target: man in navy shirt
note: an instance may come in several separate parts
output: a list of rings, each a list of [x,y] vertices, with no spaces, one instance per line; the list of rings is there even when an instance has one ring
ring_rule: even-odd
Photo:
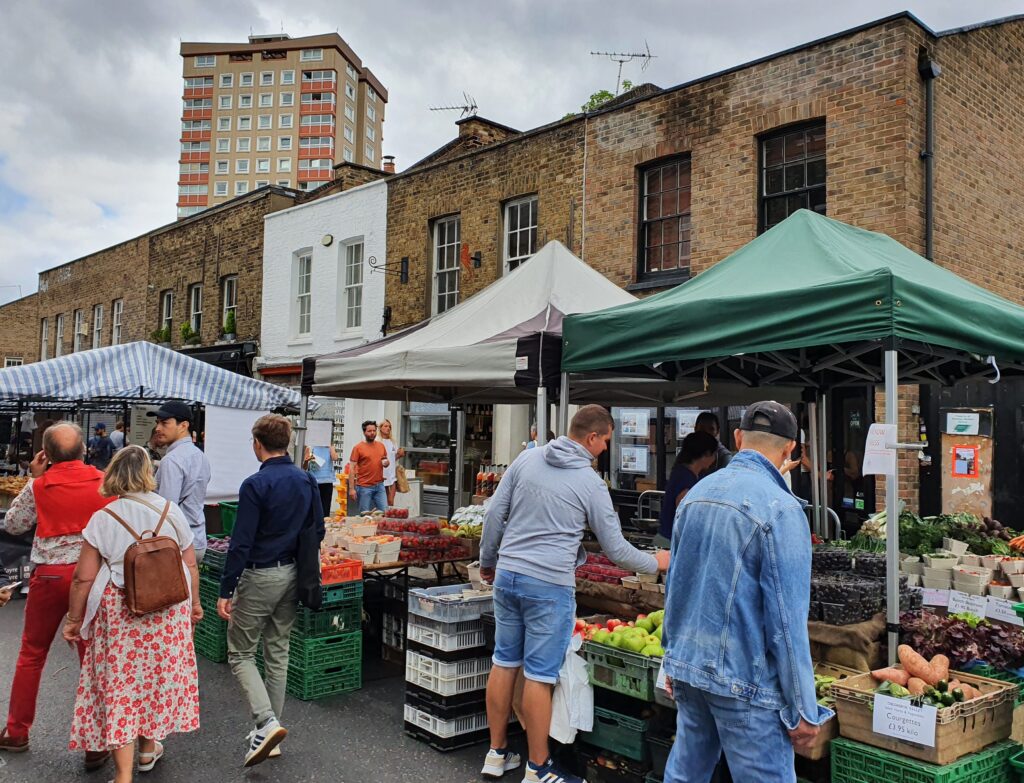
[[[325,536],[324,515],[316,483],[293,463],[287,452],[291,439],[291,424],[283,415],[265,415],[253,425],[253,451],[261,463],[260,471],[246,479],[240,487],[237,515],[221,581],[218,614],[229,623],[227,634],[229,665],[248,699],[255,728],[249,733],[245,767],[253,766],[280,752],[278,746],[288,733],[278,722],[283,709],[289,656],[289,638],[297,611],[297,551],[300,532],[307,523],[315,524],[320,541]],[[253,660],[262,634],[264,645],[265,681],[261,678]]]

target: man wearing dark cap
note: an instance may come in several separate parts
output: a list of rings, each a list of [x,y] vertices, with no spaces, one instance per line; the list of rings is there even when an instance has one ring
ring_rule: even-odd
[[[192,409],[183,402],[173,400],[163,403],[158,410],[147,414],[157,420],[152,441],[157,447],[166,447],[166,453],[160,463],[156,476],[157,488],[155,492],[179,506],[188,520],[192,531],[197,561],[201,561],[207,548],[204,509],[204,504],[211,473],[209,462],[204,453],[194,445],[190,433],[193,417]]]
[[[113,443],[107,434],[105,423],[97,423],[94,428],[94,436],[89,438],[87,446],[87,463],[100,470],[105,471],[113,456],[115,449]]]
[[[817,705],[807,629],[810,587],[811,542],[802,503],[788,490],[779,469],[790,456],[799,434],[796,419],[786,407],[771,400],[748,407],[734,436],[738,451],[727,466],[695,484],[680,504],[674,525],[663,628],[664,670],[677,705],[677,737],[666,770],[665,783],[709,780],[723,749],[734,780],[794,783],[794,749],[806,749],[832,712]]]

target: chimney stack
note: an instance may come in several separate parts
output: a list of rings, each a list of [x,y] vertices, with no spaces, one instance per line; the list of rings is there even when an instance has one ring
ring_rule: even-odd
[[[383,158],[383,163],[382,168],[384,172],[390,174],[394,174],[396,170],[395,167],[395,156],[391,155],[385,155]]]

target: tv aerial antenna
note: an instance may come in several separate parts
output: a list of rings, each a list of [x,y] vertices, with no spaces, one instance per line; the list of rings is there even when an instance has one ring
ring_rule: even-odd
[[[461,111],[460,117],[467,117],[476,115],[478,108],[477,104],[474,98],[467,93],[463,91],[463,103],[439,106],[432,106],[428,107],[430,111]]]
[[[645,39],[645,51],[641,52],[622,52],[590,51],[591,56],[598,56],[607,57],[614,62],[618,64],[618,70],[615,94],[616,96],[620,93],[621,83],[622,68],[624,64],[637,60],[641,61],[641,70],[646,71],[652,59],[658,57],[652,54],[649,45]]]

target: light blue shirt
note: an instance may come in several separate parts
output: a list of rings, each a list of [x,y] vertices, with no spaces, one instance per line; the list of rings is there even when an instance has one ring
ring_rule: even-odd
[[[188,521],[193,534],[195,548],[197,552],[205,550],[207,546],[204,510],[207,488],[211,478],[209,461],[203,452],[194,445],[188,436],[169,445],[166,454],[160,463],[156,476],[157,494],[179,506]]]

